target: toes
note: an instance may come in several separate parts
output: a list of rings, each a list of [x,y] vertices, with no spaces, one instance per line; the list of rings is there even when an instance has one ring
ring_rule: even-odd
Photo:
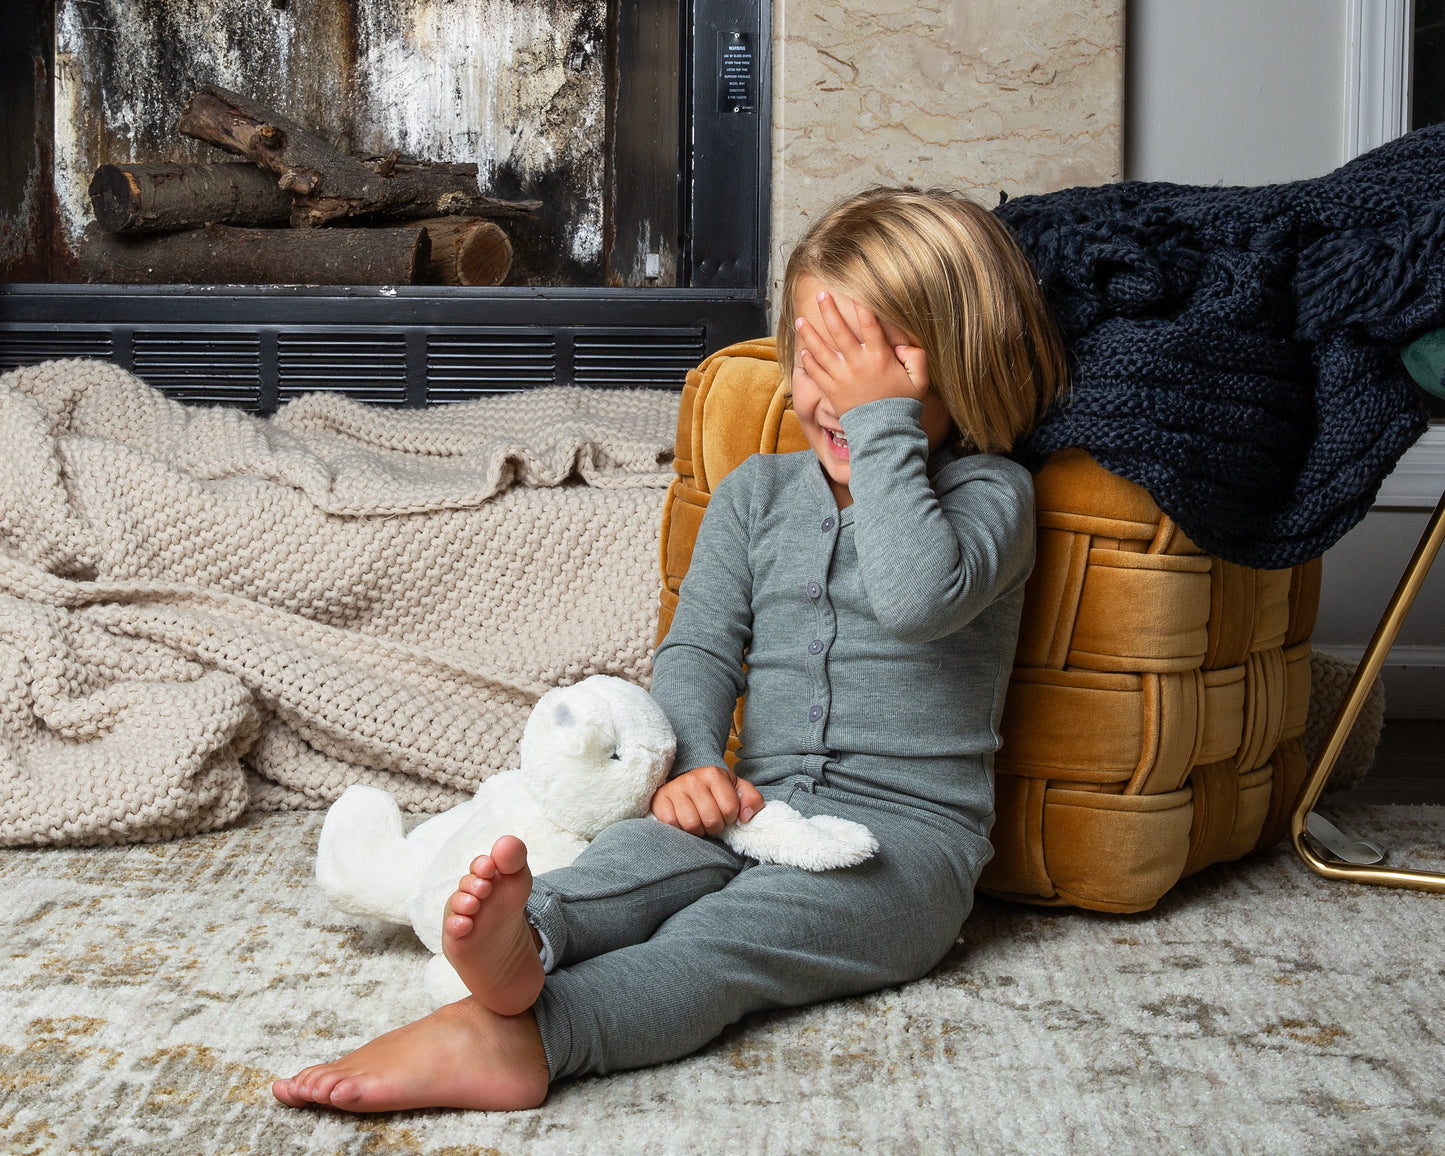
[[[282,1103],[293,1108],[306,1106],[304,1105],[309,1102],[297,1096],[291,1091],[291,1079],[278,1079],[272,1083],[273,1096]]]
[[[329,1065],[317,1065],[306,1068],[289,1080],[277,1081],[272,1090],[281,1100],[291,1106],[301,1106],[308,1103],[319,1103],[326,1102],[326,1090],[330,1090],[326,1080],[330,1069]],[[289,1099],[277,1092],[277,1085],[286,1084],[286,1091],[289,1095]]]
[[[311,1094],[310,1098],[319,1103],[332,1103],[332,1094],[335,1087],[344,1077],[345,1073],[330,1066],[322,1069],[312,1084],[310,1090]]]
[[[515,874],[525,868],[527,863],[527,851],[524,843],[514,836],[507,835],[498,839],[494,845],[490,857],[500,872],[508,875]]]
[[[339,1080],[330,1091],[329,1102],[332,1106],[347,1110],[355,1110],[365,1097],[365,1083],[361,1078],[352,1077]]]
[[[482,881],[490,881],[498,874],[513,875],[527,866],[527,851],[524,843],[515,836],[506,835],[499,838],[494,845],[490,854],[482,855],[473,860],[470,866],[471,875]]]
[[[463,938],[470,934],[474,928],[475,924],[474,920],[467,916],[458,914],[450,914],[443,920],[443,930],[445,935],[455,938]]]
[[[480,897],[466,891],[458,891],[453,894],[448,901],[447,906],[448,911],[455,914],[469,917],[475,915],[482,906]]]
[[[284,1084],[292,1100],[301,1103],[310,1102],[306,1092],[306,1078],[314,1069],[306,1068],[289,1079],[277,1081],[277,1084]],[[273,1085],[274,1092],[277,1085]]]

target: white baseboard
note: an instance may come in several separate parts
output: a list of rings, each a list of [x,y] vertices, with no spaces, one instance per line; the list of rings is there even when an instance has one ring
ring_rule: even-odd
[[[1358,663],[1367,639],[1395,588],[1408,555],[1445,487],[1445,423],[1433,422],[1384,481],[1371,510],[1380,512],[1375,525],[1392,527],[1389,532],[1362,527],[1355,542],[1347,538],[1326,561],[1327,578],[1374,575],[1364,586],[1351,588],[1361,602],[1332,600],[1327,610],[1324,600],[1312,642],[1317,649]],[[1440,574],[1445,574],[1445,555],[1437,559],[1430,576],[1431,589],[1415,601],[1400,641],[1388,655],[1380,673],[1385,684],[1387,718],[1445,718],[1445,644],[1441,644],[1439,626],[1427,627],[1425,641],[1408,642],[1412,632],[1418,637],[1423,616],[1440,614]],[[1328,642],[1330,637],[1352,639],[1351,644]],[[1400,537],[1393,536],[1398,523]]]
[[[1431,424],[1402,457],[1393,472],[1384,479],[1373,505],[1373,509],[1410,509],[1433,510],[1445,486],[1445,422]]]
[[[1440,691],[1445,682],[1445,647],[1422,645],[1397,645],[1390,651],[1381,669],[1381,675],[1385,688],[1387,718],[1416,719],[1445,719],[1445,695]],[[1360,646],[1336,645],[1313,641],[1314,649],[1358,663],[1365,649]]]

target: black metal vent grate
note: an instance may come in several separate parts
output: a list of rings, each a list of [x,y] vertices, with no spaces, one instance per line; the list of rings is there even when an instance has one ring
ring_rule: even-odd
[[[309,331],[281,332],[277,339],[278,401],[284,402],[306,393],[328,390],[341,392],[352,398],[374,404],[403,405],[407,399],[407,354],[405,334],[380,330],[348,332]]]
[[[58,329],[47,327],[34,329],[0,329],[0,370],[7,370],[55,359],[78,357],[111,358],[114,353],[109,329]]]
[[[427,335],[426,352],[427,401],[431,403],[448,403],[475,398],[484,394],[550,386],[557,380],[557,340],[553,334],[535,331],[512,333],[481,332],[467,333],[432,333]]]
[[[574,339],[573,384],[597,387],[681,389],[688,371],[702,360],[706,352],[704,333],[700,328],[663,334],[653,333],[578,333]]]
[[[208,331],[135,331],[131,345],[131,371],[178,401],[230,405],[253,409],[259,405],[260,344],[256,336]]]
[[[496,291],[478,296],[390,296],[364,288],[297,290],[293,298],[269,291],[213,293],[186,289],[55,285],[42,288],[0,286],[0,369],[70,356],[108,358],[181,401],[239,406],[265,415],[303,393],[332,390],[372,404],[416,407],[552,386],[682,390],[687,372],[714,350],[766,331],[765,303],[751,295],[709,290],[606,290],[599,293]]]

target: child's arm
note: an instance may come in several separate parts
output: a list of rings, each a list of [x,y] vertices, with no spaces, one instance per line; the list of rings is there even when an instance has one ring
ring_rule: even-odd
[[[748,500],[745,463],[718,484],[705,511],[670,629],[654,655],[651,694],[668,716],[678,737],[673,778],[698,768],[723,767],[726,744],[737,699],[746,687],[743,658],[752,636],[751,592],[752,582],[748,548]]]
[[[928,476],[929,446],[919,420],[929,383],[926,357],[920,348],[890,344],[876,316],[856,302],[859,332],[855,334],[829,295],[823,295],[819,310],[829,331],[826,340],[805,321],[798,327],[803,365],[839,415],[850,447],[850,493],[855,503],[855,538],[864,585],[879,622],[900,638],[922,642],[957,631],[1008,588],[1025,579],[1033,563],[1034,520],[1031,479],[1023,468],[996,457],[980,456],[959,462],[934,480]]]
[[[743,656],[751,639],[751,572],[748,562],[745,486],[730,475],[715,488],[702,522],[672,624],[654,657],[651,693],[672,722],[678,741],[673,777],[654,794],[650,812],[660,820],[695,835],[717,835],[728,822],[749,820],[765,803],[755,787],[726,769],[723,756],[736,702],[745,687]]]
[[[877,620],[896,637],[921,643],[958,631],[1005,593],[1026,581],[1034,561],[1034,513],[1032,480],[1022,465],[984,454],[959,460],[929,480],[924,443],[915,426],[905,426],[892,403],[880,403],[844,420],[844,429],[854,450],[851,490],[855,509],[855,540],[862,580]]]

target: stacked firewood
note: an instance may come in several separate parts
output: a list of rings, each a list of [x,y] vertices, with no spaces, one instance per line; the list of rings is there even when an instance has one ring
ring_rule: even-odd
[[[87,227],[80,257],[83,274],[91,282],[495,285],[502,282],[512,265],[511,239],[497,221],[527,215],[541,202],[501,200],[480,195],[475,164],[428,163],[392,153],[384,156],[347,156],[275,111],[222,88],[207,86],[190,98],[176,127],[181,133],[245,158],[242,162],[105,164],[96,169],[88,189],[96,222]]]

